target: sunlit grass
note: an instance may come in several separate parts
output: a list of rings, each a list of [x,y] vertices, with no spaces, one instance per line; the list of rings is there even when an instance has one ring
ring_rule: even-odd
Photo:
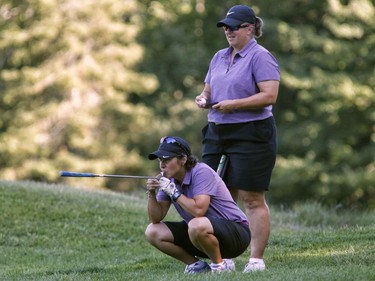
[[[314,201],[287,211],[271,205],[272,219],[272,231],[265,257],[268,268],[265,272],[246,275],[241,272],[248,259],[248,252],[236,258],[237,272],[228,274],[216,275],[208,274],[196,276],[187,276],[183,274],[184,265],[161,253],[149,245],[144,239],[144,230],[148,223],[146,208],[146,196],[143,191],[138,193],[126,194],[107,191],[95,191],[81,190],[59,185],[52,185],[29,182],[0,182],[0,280],[201,280],[375,280],[373,269],[375,248],[375,217],[373,213],[356,213],[343,210],[329,210]],[[167,218],[177,220],[177,215],[173,211]]]

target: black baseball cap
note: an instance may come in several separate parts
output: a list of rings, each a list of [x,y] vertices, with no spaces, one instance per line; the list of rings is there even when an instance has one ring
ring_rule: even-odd
[[[256,22],[256,16],[252,8],[249,7],[245,5],[235,5],[227,12],[226,17],[217,23],[217,27],[229,26],[230,27],[236,27],[246,22],[246,23],[255,24]]]
[[[173,157],[184,155],[190,156],[191,154],[191,150],[187,142],[183,139],[179,137],[175,136],[166,136],[162,138],[161,137],[160,144],[158,150],[155,151],[149,154],[148,157],[151,161],[158,158],[163,159],[167,159]]]

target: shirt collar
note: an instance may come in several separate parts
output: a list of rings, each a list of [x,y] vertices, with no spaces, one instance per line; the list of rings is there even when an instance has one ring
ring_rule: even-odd
[[[256,39],[254,38],[252,38],[238,54],[242,57],[245,57],[250,51],[257,43]],[[224,52],[224,56],[230,56],[231,53],[233,49],[233,47],[229,47],[225,53]]]
[[[185,176],[183,180],[183,183],[181,184],[186,185],[190,185],[191,183],[192,174],[192,170],[187,170],[185,174]]]

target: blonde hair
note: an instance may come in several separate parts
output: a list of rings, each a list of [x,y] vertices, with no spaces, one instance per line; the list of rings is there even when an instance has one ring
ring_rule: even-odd
[[[254,37],[257,38],[261,37],[263,33],[263,28],[264,24],[263,20],[259,17],[256,17],[256,19],[254,31]]]

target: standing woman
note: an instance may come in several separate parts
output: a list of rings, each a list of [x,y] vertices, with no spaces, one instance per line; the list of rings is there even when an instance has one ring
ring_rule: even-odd
[[[222,27],[230,47],[221,50],[216,53],[211,61],[205,81],[205,86],[202,92],[195,100],[199,108],[209,108],[208,117],[208,123],[202,130],[203,143],[202,154],[202,160],[216,171],[222,154],[228,155],[229,162],[224,179],[234,199],[241,199],[250,224],[251,238],[250,248],[251,252],[249,261],[245,267],[244,272],[263,271],[265,267],[263,257],[270,233],[270,212],[266,202],[265,193],[269,188],[272,171],[275,164],[277,148],[276,126],[272,112],[272,105],[277,101],[280,77],[280,70],[277,62],[270,52],[256,42],[256,38],[262,35],[263,20],[257,17],[252,9],[245,5],[236,5],[229,10],[225,18],[217,23],[217,27]]]

